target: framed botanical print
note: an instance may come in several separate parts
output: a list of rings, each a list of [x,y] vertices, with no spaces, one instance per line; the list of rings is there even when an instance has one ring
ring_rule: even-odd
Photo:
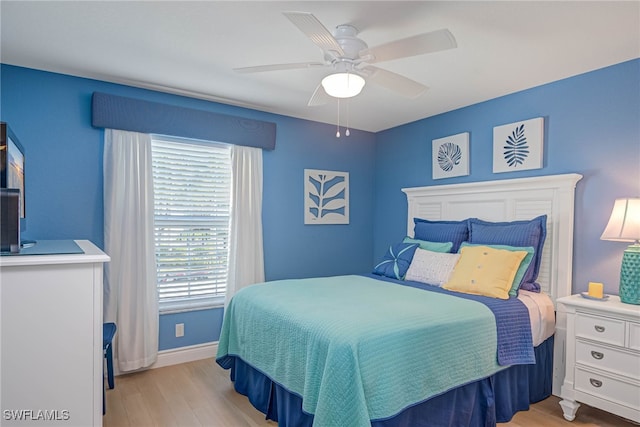
[[[469,133],[467,132],[432,140],[432,179],[438,179],[469,175]]]
[[[305,193],[304,204],[304,224],[349,224],[349,173],[323,170],[305,169],[305,178],[304,189]]]
[[[542,117],[495,127],[493,130],[493,173],[509,172],[523,170],[538,169],[543,167],[543,150],[544,128],[544,119]]]

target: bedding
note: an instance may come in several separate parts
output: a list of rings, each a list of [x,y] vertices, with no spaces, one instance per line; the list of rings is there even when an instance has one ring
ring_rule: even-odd
[[[444,284],[443,288],[455,291],[503,299],[507,299],[520,265],[528,253],[524,251],[511,251],[483,246],[469,246],[460,248],[460,257],[449,280]]]
[[[414,238],[422,240],[438,242],[452,242],[452,247],[451,252],[457,252],[461,243],[469,239],[469,232],[467,220],[457,221],[441,220],[435,221],[418,218],[414,218]]]
[[[432,242],[424,240],[410,238],[408,236],[403,239],[403,243],[415,243],[419,244],[420,249],[443,253],[450,253],[453,246],[453,242]]]
[[[552,300],[547,294],[522,290],[520,290],[517,297],[527,308],[529,315],[531,333],[533,345],[537,347],[549,338],[554,335],[556,327],[555,316],[555,308]]]
[[[525,251],[527,254],[520,264],[520,265],[515,276],[511,287],[508,293],[511,296],[516,296],[518,290],[521,286],[525,275],[533,259],[536,250],[532,247],[516,247],[508,245],[479,244],[474,244],[466,242],[463,242],[460,247],[461,249],[468,246],[488,246],[492,248],[513,251]]]
[[[533,354],[530,321],[521,300],[514,298],[505,300],[479,295],[468,294],[450,291],[438,287],[410,281],[401,281],[383,277],[382,280],[394,282],[405,286],[416,287],[433,292],[444,293],[462,298],[480,302],[490,308],[494,315],[496,328],[498,336],[497,349],[498,363],[503,366],[515,364],[535,364],[535,358]]]
[[[432,285],[441,286],[447,282],[460,256],[459,254],[441,253],[425,250],[418,248],[415,253],[405,277],[406,280],[414,281]]]
[[[554,336],[552,336],[535,348],[536,365],[513,365],[487,378],[457,387],[442,394],[409,407],[393,417],[371,421],[371,427],[460,427],[495,426],[497,422],[509,422],[516,412],[529,409],[529,405],[542,400],[550,396],[552,385]],[[302,411],[302,398],[286,389],[241,359],[233,357],[231,365],[231,376],[236,391],[248,397],[254,407],[265,414],[266,418],[277,422],[279,427],[313,427],[314,416]]]
[[[417,243],[400,243],[395,245],[390,246],[381,262],[376,265],[373,272],[378,275],[399,279],[403,279],[408,269],[413,258],[414,253],[419,246]]]
[[[369,420],[383,420],[394,416],[406,408],[464,384],[469,384],[500,372],[509,365],[535,363],[529,316],[532,310],[518,299],[501,300],[480,296],[458,294],[418,282],[404,282],[381,276],[371,275],[277,281],[245,288],[236,294],[227,308],[219,343],[217,361],[223,368],[232,368],[241,361],[302,400],[302,412],[313,414],[314,426],[371,425]]]
[[[468,218],[469,236],[469,243],[480,244],[492,244],[507,245],[519,247],[533,247],[535,251],[533,260],[527,269],[521,283],[520,287],[526,290],[533,291],[539,291],[540,287],[536,282],[539,272],[542,260],[542,255],[544,244],[546,237],[546,229],[547,215],[541,215],[531,220],[526,220],[503,222],[491,222],[473,218]]]

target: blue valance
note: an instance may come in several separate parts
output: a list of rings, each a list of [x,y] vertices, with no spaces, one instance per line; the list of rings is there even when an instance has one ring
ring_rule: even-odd
[[[106,128],[197,139],[215,141],[239,145],[255,147],[271,150],[275,148],[276,127],[275,123],[256,120],[216,113],[112,95],[98,92],[94,92],[92,100],[92,127]]]

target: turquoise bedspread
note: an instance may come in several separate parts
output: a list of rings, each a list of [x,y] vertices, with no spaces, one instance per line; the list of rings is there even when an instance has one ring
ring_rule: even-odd
[[[226,310],[217,355],[218,361],[224,365],[225,356],[237,356],[292,392],[303,397],[303,411],[313,414],[315,427],[356,426],[370,426],[370,420],[391,417],[407,407],[460,385],[489,376],[503,368],[496,361],[496,329],[493,314],[486,306],[478,302],[394,284],[362,276],[340,276],[336,277],[276,281],[252,286],[241,290],[233,298]]]

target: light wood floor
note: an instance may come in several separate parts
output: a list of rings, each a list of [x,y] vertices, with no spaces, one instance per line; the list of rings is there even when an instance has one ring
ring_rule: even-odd
[[[133,426],[137,427],[156,426],[254,427],[259,426],[276,427],[277,423],[265,420],[263,414],[253,408],[246,397],[235,392],[229,377],[229,371],[222,370],[212,358],[193,362],[119,376],[115,378],[115,389],[107,391],[107,412],[103,419],[104,427]],[[516,414],[511,422],[498,425],[504,427],[531,427],[535,426],[556,427],[632,427],[634,424],[600,410],[583,405],[579,409],[575,420],[571,423],[564,420],[557,398],[553,396],[544,401],[533,405],[530,410]]]

